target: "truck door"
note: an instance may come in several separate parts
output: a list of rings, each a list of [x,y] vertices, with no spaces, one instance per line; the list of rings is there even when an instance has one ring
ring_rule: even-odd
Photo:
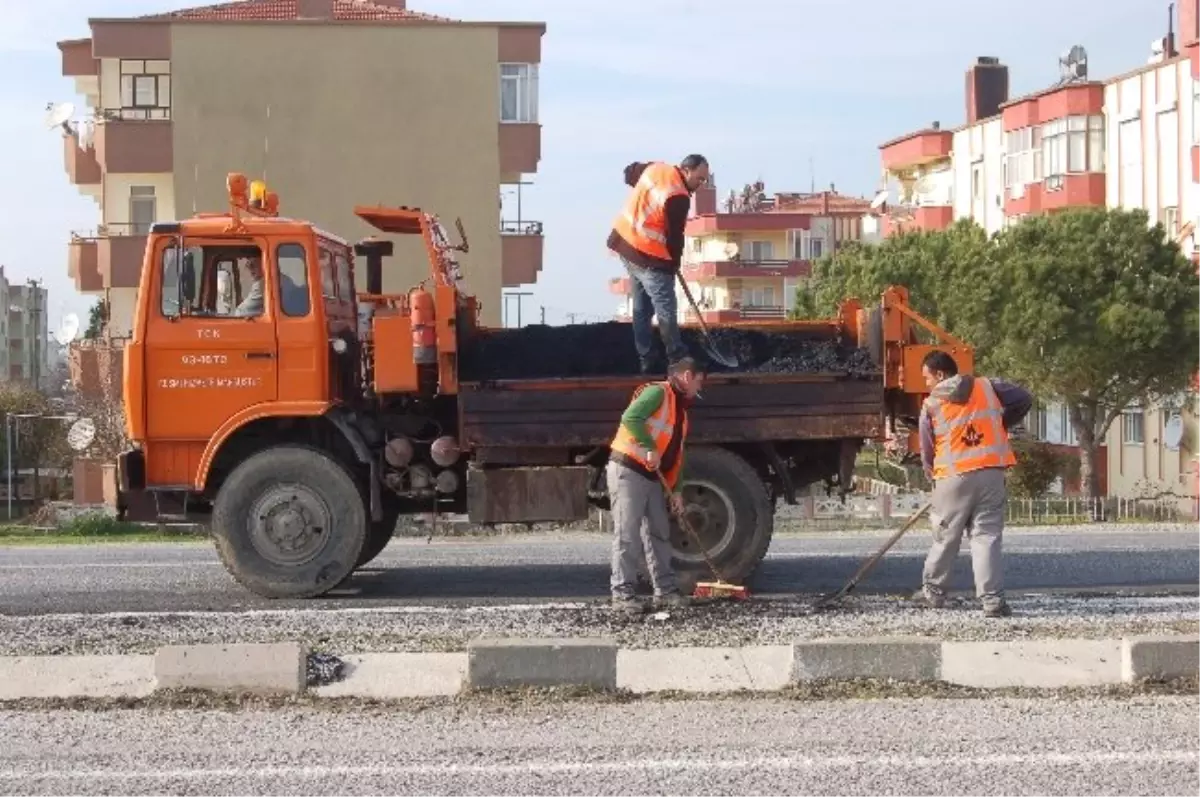
[[[145,349],[146,431],[148,441],[207,441],[225,422],[247,408],[276,400],[278,359],[273,302],[265,301],[268,293],[264,278],[268,249],[264,241],[248,239],[218,241],[165,239],[155,257],[161,271],[158,294],[149,303]]]

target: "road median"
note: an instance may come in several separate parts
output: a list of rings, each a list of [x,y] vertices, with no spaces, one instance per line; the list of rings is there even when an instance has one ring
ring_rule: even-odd
[[[138,698],[181,689],[222,694],[295,695],[386,700],[451,696],[480,691],[531,688],[574,688],[600,692],[713,694],[780,691],[813,683],[876,681],[983,689],[1093,687],[1196,678],[1200,669],[1200,635],[1156,636],[1098,640],[1073,639],[976,642],[890,637],[808,640],[789,645],[628,650],[607,639],[528,638],[471,640],[464,652],[381,653],[339,657],[333,652],[315,654],[303,643],[164,646],[152,656],[25,656],[0,658],[0,702],[44,698]]]

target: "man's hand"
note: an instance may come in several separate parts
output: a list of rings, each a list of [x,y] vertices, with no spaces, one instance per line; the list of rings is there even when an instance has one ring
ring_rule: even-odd
[[[651,471],[656,471],[658,468],[660,463],[660,459],[657,451],[652,449],[646,449],[644,454],[645,466]]]
[[[669,500],[669,510],[677,517],[682,517],[686,509],[684,500],[680,493],[671,493]]]

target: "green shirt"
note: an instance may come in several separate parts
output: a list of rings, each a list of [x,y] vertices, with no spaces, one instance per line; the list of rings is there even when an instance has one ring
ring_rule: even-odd
[[[647,450],[656,450],[654,440],[647,427],[647,422],[660,408],[665,396],[664,388],[658,384],[648,384],[630,404],[621,417],[621,425]],[[680,445],[679,452],[680,473],[682,476],[684,463],[684,446]],[[679,492],[683,481],[680,477],[674,491]]]

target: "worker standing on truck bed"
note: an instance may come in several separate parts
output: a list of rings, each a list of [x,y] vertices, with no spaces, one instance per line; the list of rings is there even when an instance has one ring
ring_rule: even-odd
[[[680,268],[685,239],[685,228],[690,210],[692,193],[709,182],[709,165],[704,155],[687,155],[678,167],[662,162],[628,164],[624,172],[625,181],[632,189],[608,239],[607,245],[621,260],[630,276],[634,340],[643,374],[662,373],[661,365],[652,359],[652,315],[657,318],[669,365],[688,355],[679,331],[676,303],[675,280]]]
[[[1007,431],[1022,421],[1032,406],[1033,396],[1021,387],[998,380],[959,374],[955,360],[944,351],[932,351],[923,359],[922,374],[931,392],[923,405],[919,425],[922,460],[927,475],[935,481],[932,497],[931,520],[934,543],[924,564],[922,594],[925,604],[938,609],[945,605],[946,587],[965,532],[970,535],[972,563],[977,593],[987,617],[1005,617],[1012,614],[1003,592],[1002,539],[1007,497],[1004,471],[1016,463]]]
[[[688,432],[688,406],[703,386],[704,374],[693,359],[685,356],[672,364],[666,381],[641,385],[623,414],[613,442],[606,474],[614,533],[611,581],[612,606],[634,617],[647,609],[635,595],[638,562],[644,557],[654,591],[656,605],[670,607],[687,606],[690,600],[679,592],[671,562],[670,523],[664,484],[671,490],[670,511],[680,515],[685,507],[680,492],[685,440]]]

